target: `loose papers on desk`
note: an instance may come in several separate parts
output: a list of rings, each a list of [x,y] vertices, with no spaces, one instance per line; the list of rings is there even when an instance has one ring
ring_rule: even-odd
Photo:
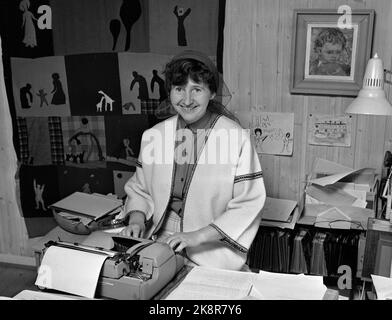
[[[180,285],[168,295],[167,300],[236,300],[248,296],[252,286],[253,273],[234,271],[196,266],[190,271]]]
[[[296,275],[291,274],[275,273],[260,271],[258,275],[254,279],[253,286],[264,299],[271,300],[322,300],[327,289],[323,282],[323,276],[310,276],[302,274]]]
[[[102,254],[98,254],[55,246],[50,246],[47,250],[40,265],[35,285],[49,289],[53,289],[90,298],[94,297],[101,269],[105,260],[109,256]]]
[[[346,205],[365,208],[367,205],[367,193],[373,191],[375,185],[376,179],[375,169],[371,168],[364,168],[356,170],[346,167],[334,162],[319,158],[316,158],[306,189],[306,203],[319,204],[329,204],[335,206]]]
[[[379,300],[392,300],[392,278],[389,278],[372,274],[371,276],[376,292],[378,301]]]
[[[58,210],[64,214],[72,215],[73,214],[82,215],[91,219],[96,220],[112,212],[122,206],[122,201],[111,197],[95,193],[91,194],[80,192],[74,192],[74,193],[55,203],[50,206],[52,208]]]
[[[366,222],[368,217],[374,215],[374,210],[370,210],[371,206],[375,207],[375,202],[371,195],[376,193],[378,182],[377,176],[374,169],[370,168],[365,168],[356,170],[346,167],[334,162],[319,158],[316,158],[305,190],[305,207],[303,217],[299,220],[304,223],[304,219],[309,215],[310,211],[315,211],[316,215],[310,215],[317,217],[314,222],[320,227],[347,229],[353,228],[353,224],[358,224],[360,229],[366,229]],[[364,214],[367,217],[365,222],[359,221]],[[370,198],[371,202],[367,203]]]
[[[245,299],[252,297],[256,299],[277,300],[321,300],[326,292],[326,288],[323,282],[323,278],[318,276],[296,275],[277,273],[272,273],[261,271],[259,274],[251,272],[234,271],[204,267],[194,267],[179,285],[166,299],[171,300],[232,300]]]
[[[261,219],[260,225],[265,226],[270,226],[290,229],[294,229],[295,224],[297,221],[299,216],[299,212],[296,201],[290,200],[267,197],[263,208],[261,211],[262,221]]]

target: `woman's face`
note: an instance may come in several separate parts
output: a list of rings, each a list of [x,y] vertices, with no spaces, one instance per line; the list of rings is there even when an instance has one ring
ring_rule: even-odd
[[[215,94],[210,91],[209,86],[201,82],[200,84],[188,79],[188,81],[185,85],[179,86],[173,85],[170,92],[170,99],[173,106],[176,111],[188,124],[193,123],[202,118],[206,112],[209,101],[215,97]]]

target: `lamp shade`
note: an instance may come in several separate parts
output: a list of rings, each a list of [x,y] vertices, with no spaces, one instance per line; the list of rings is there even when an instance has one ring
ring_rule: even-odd
[[[359,93],[357,98],[350,104],[346,110],[346,113],[352,114],[381,115],[392,116],[392,106],[386,98],[384,90],[384,70],[382,61],[376,53],[373,58],[368,61],[363,81],[363,86]]]

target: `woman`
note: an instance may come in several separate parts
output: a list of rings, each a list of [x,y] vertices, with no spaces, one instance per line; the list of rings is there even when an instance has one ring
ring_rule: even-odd
[[[127,195],[124,212],[129,214],[129,225],[122,233],[130,236],[151,238],[167,242],[175,251],[184,254],[186,264],[208,266],[226,269],[239,270],[244,268],[248,250],[258,229],[261,210],[265,200],[265,190],[259,160],[250,140],[249,131],[241,128],[239,124],[228,117],[229,113],[223,106],[214,101],[219,87],[219,74],[213,62],[204,54],[194,51],[184,51],[176,56],[167,64],[165,69],[166,85],[172,106],[178,114],[158,124],[143,134],[139,159],[139,166],[133,176],[125,185]],[[145,227],[147,220],[152,225],[148,228]]]

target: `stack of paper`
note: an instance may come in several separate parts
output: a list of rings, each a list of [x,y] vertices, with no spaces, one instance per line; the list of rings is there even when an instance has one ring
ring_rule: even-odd
[[[352,228],[366,229],[367,219],[374,216],[374,212],[371,208],[375,206],[374,201],[368,205],[368,192],[375,192],[377,177],[373,168],[364,168],[357,170],[324,159],[316,158],[312,171],[305,190],[305,207],[303,216],[300,220],[300,223],[311,224],[306,222],[306,217],[313,217],[312,223],[319,227],[347,229]],[[316,210],[316,215],[311,212]],[[333,225],[329,224],[333,221]],[[317,222],[315,217],[318,217]]]
[[[295,223],[297,222],[299,215],[299,211],[297,206],[297,202],[292,200],[282,199],[267,197],[263,208],[261,212],[262,219],[259,225],[266,226],[270,226],[290,229],[294,229]]]
[[[371,276],[376,292],[378,301],[379,300],[392,300],[392,278],[389,278],[372,274]]]
[[[323,276],[310,276],[302,274],[298,275],[264,272],[266,271],[261,271],[254,279],[251,295],[255,295],[269,300],[322,300],[327,289],[323,282]]]
[[[241,299],[249,295],[252,285],[253,273],[247,272],[231,271],[227,270],[203,267],[194,267],[180,284],[167,298],[169,300],[234,300]]]
[[[314,171],[306,189],[306,199],[307,203],[315,203],[337,205],[350,205],[365,208],[367,204],[366,200],[367,192],[371,191],[376,177],[374,168],[364,168],[356,170],[344,167],[336,163],[336,170],[331,169],[334,163],[326,160],[317,158]]]
[[[179,285],[166,299],[171,300],[231,300],[252,298],[255,299],[280,300],[319,300],[323,299],[327,289],[323,282],[323,277],[319,276],[296,275],[280,273],[273,273],[261,271],[259,274],[250,272],[232,271],[203,267],[194,267],[191,271]]]

